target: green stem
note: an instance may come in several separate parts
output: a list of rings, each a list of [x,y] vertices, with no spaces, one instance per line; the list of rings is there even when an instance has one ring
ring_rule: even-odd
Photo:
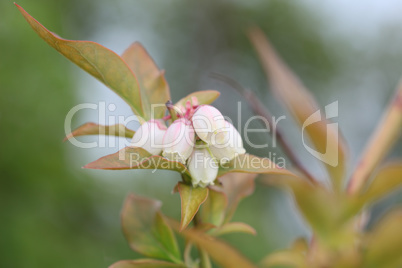
[[[212,268],[211,262],[208,254],[205,250],[198,246],[197,247],[198,253],[200,260],[200,268]],[[193,220],[195,228],[200,223],[199,219],[198,212],[197,212]]]

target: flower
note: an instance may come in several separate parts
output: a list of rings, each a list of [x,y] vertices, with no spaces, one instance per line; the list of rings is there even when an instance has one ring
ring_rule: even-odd
[[[180,118],[172,123],[167,130],[163,138],[163,151],[162,155],[169,160],[181,162],[183,165],[190,156],[192,152],[195,141],[195,133],[190,121],[184,118]]]
[[[240,134],[232,124],[226,121],[225,122],[225,128],[221,132],[216,135],[216,139],[222,142],[214,142],[208,147],[214,156],[219,160],[221,164],[225,164],[237,156],[245,153],[245,149],[243,148],[243,144],[242,139]],[[224,136],[221,138],[218,136]]]
[[[153,155],[159,155],[162,151],[162,146],[163,138],[167,128],[164,123],[160,120],[154,120],[152,119],[142,124],[135,133],[132,139],[130,146],[135,147],[140,147],[144,149]]]
[[[190,174],[192,178],[192,183],[193,187],[199,186],[202,187],[206,187],[209,185],[213,185],[218,173],[219,166],[217,161],[208,150],[207,148],[195,148],[188,162],[188,167]]]
[[[208,105],[203,105],[197,108],[192,117],[193,126],[195,131],[199,138],[208,144],[213,144],[213,142],[222,142],[225,135],[216,135],[219,133],[225,128],[225,120],[223,116],[218,109],[212,106]]]

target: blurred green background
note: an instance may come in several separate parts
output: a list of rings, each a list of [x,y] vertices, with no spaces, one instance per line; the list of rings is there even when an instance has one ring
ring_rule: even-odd
[[[237,102],[242,100],[228,85],[209,76],[213,71],[233,78],[247,88],[254,90],[276,117],[286,113],[267,90],[268,86],[257,58],[246,35],[247,27],[258,25],[265,31],[280,54],[314,93],[322,106],[339,100],[339,124],[350,146],[350,160],[353,165],[385,107],[402,73],[402,20],[395,11],[402,6],[396,0],[364,5],[362,0],[352,4],[347,1],[329,1],[326,5],[305,1],[183,1],[179,0],[153,1],[126,0],[102,1],[83,0],[37,1],[19,0],[19,4],[48,28],[65,38],[97,41],[120,54],[134,41],[139,41],[145,46],[161,68],[165,70],[174,101],[195,90],[216,89],[223,93],[214,105],[237,122]],[[11,1],[0,1],[0,216],[0,267],[106,267],[119,259],[129,259],[139,257],[130,250],[120,230],[119,213],[124,198],[130,191],[164,201],[163,211],[168,215],[179,218],[179,197],[170,193],[178,178],[177,174],[168,172],[132,171],[117,172],[84,170],[79,167],[106,154],[117,151],[117,147],[111,148],[79,149],[68,142],[62,143],[64,135],[64,119],[68,111],[78,103],[103,101],[117,105],[117,109],[110,115],[129,115],[129,108],[104,86],[69,62],[42,41],[30,28]],[[259,232],[257,237],[239,234],[224,237],[252,260],[257,261],[270,252],[287,246],[297,236],[309,236],[309,231],[295,211],[290,197],[281,191],[257,184],[256,193],[241,204],[234,220],[251,224]],[[287,137],[306,165],[318,176],[326,174],[303,147],[298,130],[289,119],[284,122]],[[97,122],[96,112],[82,112],[74,120],[74,127],[89,120]],[[378,215],[391,205],[401,201],[397,194],[374,208]],[[266,157],[270,151],[282,156],[281,151],[275,148],[255,149],[245,146],[249,152]],[[259,144],[271,139],[265,133],[255,133],[249,138]],[[402,145],[400,139],[390,157],[401,157]],[[242,101],[242,118],[246,119],[252,114],[246,104]],[[81,141],[96,141],[98,137],[84,137]],[[261,124],[254,122],[255,127],[262,128]]]

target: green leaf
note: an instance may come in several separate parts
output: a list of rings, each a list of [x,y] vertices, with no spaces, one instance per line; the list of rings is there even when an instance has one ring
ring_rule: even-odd
[[[219,236],[232,233],[242,233],[256,235],[256,230],[248,224],[240,222],[229,222],[211,231],[210,234],[214,236]]]
[[[290,189],[293,194],[297,205],[301,213],[310,225],[316,234],[326,242],[332,245],[336,245],[340,243],[349,243],[353,236],[352,236],[350,227],[351,217],[355,215],[356,211],[352,204],[352,199],[346,195],[340,195],[330,191],[321,184],[316,184],[314,185],[307,181],[297,178],[287,176],[285,177],[261,180],[264,182],[277,185],[284,186]]]
[[[208,196],[208,188],[203,188],[199,187],[195,188],[189,185],[179,182],[177,187],[180,195],[181,201],[181,217],[180,230],[184,230],[192,220],[199,209],[202,203],[204,203]]]
[[[304,267],[311,267],[308,265],[306,257],[308,249],[308,245],[304,238],[297,238],[293,243],[290,249],[274,252],[263,259],[261,263],[261,267],[295,267],[299,268]]]
[[[167,262],[158,260],[150,259],[140,259],[136,260],[127,260],[119,261],[108,267],[111,268],[186,268],[186,266],[184,265]]]
[[[95,123],[89,122],[91,123],[86,123],[77,128],[72,132],[67,135],[64,139],[64,141],[65,141],[74,137],[89,135],[109,135],[121,137],[131,138],[133,137],[135,133],[134,131],[127,128],[122,124],[110,125],[111,126],[100,125]]]
[[[226,267],[230,268],[232,267],[251,268],[255,267],[252,263],[239,252],[231,246],[220,240],[195,229],[187,229],[180,232],[181,235],[189,241],[193,243],[197,246],[201,248],[218,264],[222,267]],[[180,224],[173,220],[169,220],[170,226],[176,231],[181,231]]]
[[[203,223],[209,223],[215,226],[220,226],[223,222],[225,215],[227,204],[228,203],[227,196],[217,187],[209,187],[209,194],[207,199],[203,205],[200,214],[200,218]]]
[[[139,42],[135,42],[123,53],[122,58],[128,65],[136,76],[141,89],[141,93],[143,100],[143,109],[146,120],[152,119],[158,119],[163,117],[166,110],[165,103],[171,99],[169,87],[164,75],[164,71],[159,70],[159,69],[144,47]],[[152,104],[157,105],[152,108]]]
[[[249,154],[243,154],[245,155],[240,155],[235,158],[229,162],[225,164],[220,166],[218,174],[218,178],[228,173],[233,172],[247,173],[262,174],[277,174],[295,176],[293,173],[285,169],[279,167],[273,162],[267,158],[262,158]]]
[[[402,220],[402,211],[400,209],[387,214],[377,225],[372,232],[369,233],[365,244],[368,247],[365,251],[364,265],[361,267],[370,267],[374,268],[381,267],[387,268],[396,267],[401,267],[402,263],[402,257],[401,253],[402,245],[402,236],[401,232]]]
[[[256,174],[244,173],[230,173],[221,177],[219,180],[222,184],[222,188],[228,200],[228,205],[226,206],[225,217],[224,222],[229,222],[231,219],[240,201],[244,198],[250,195],[254,192],[255,186],[255,180]]]
[[[345,143],[340,136],[336,128],[330,126],[330,122],[325,116],[317,121],[312,116],[320,109],[311,93],[306,89],[299,79],[286,65],[277,54],[274,49],[261,30],[256,28],[250,31],[250,38],[259,56],[266,73],[269,80],[272,85],[272,89],[276,95],[284,104],[296,120],[299,125],[303,127],[307,120],[312,120],[311,124],[307,124],[304,129],[319,154],[317,155],[323,163],[331,176],[334,186],[339,191],[343,185],[343,181],[345,173],[346,152],[347,148]],[[318,118],[321,115],[317,114]]]
[[[64,56],[106,85],[127,102],[133,111],[137,116],[144,117],[143,106],[140,89],[136,77],[121,57],[110,50],[94,42],[86,41],[76,41],[63,39],[48,30],[31,16],[19,5],[15,4],[19,10],[33,29],[40,37]]]
[[[161,202],[154,200],[137,196],[130,194],[127,198],[123,207],[122,216],[122,225],[124,234],[132,249],[148,257],[155,258],[181,263],[181,257],[177,243],[173,233],[163,216],[160,212]]]
[[[190,176],[186,166],[178,162],[172,161],[157,155],[152,155],[144,149],[137,147],[126,147],[118,152],[113,154],[108,155],[101,158],[84,166],[83,168],[94,169],[116,170],[135,169],[155,169],[170,170],[179,172],[186,175]]]
[[[361,194],[357,197],[364,203],[370,203],[375,201],[383,197],[393,191],[397,189],[402,185],[402,162],[390,164],[379,170],[377,174],[366,190]]]
[[[216,100],[220,95],[220,92],[215,90],[203,90],[205,91],[200,91],[194,92],[183,98],[176,103],[175,106],[179,106],[180,105],[185,107],[186,102],[190,100],[190,102],[192,97],[196,97],[200,105],[205,104],[210,104]]]

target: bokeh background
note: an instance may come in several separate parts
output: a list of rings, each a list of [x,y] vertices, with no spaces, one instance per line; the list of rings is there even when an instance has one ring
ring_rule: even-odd
[[[266,0],[243,1],[123,0],[59,0],[19,0],[19,4],[48,28],[66,38],[96,41],[120,54],[134,41],[139,41],[145,46],[161,68],[165,69],[174,101],[195,90],[214,89],[221,91],[222,95],[214,104],[226,115],[237,121],[237,101],[242,103],[242,118],[248,118],[252,113],[240,96],[224,82],[211,77],[211,73],[219,73],[235,79],[246,88],[253,90],[276,117],[286,113],[269,92],[266,79],[246,34],[248,27],[255,25],[260,26],[269,37],[279,53],[301,78],[322,106],[339,100],[339,124],[350,147],[350,168],[354,165],[371,132],[375,127],[402,74],[402,2],[395,0],[384,1],[346,0],[314,1],[310,0],[294,1]],[[80,169],[83,165],[106,154],[114,152],[119,148],[80,149],[67,142],[63,144],[65,116],[72,107],[83,102],[115,104],[118,108],[107,115],[130,115],[130,109],[115,94],[46,45],[30,28],[11,1],[0,1],[0,267],[106,267],[117,260],[138,258],[129,248],[120,230],[119,214],[124,197],[131,192],[160,199],[164,202],[163,211],[170,216],[179,218],[179,197],[170,193],[179,178],[176,173],[157,171],[97,171]],[[285,247],[298,236],[309,236],[309,230],[295,211],[290,196],[278,190],[257,183],[255,194],[242,202],[235,216],[235,220],[247,222],[256,228],[259,236],[237,234],[224,237],[252,260],[257,261],[270,252]],[[325,173],[318,163],[303,148],[299,129],[292,126],[292,121],[289,117],[284,122],[287,137],[306,165],[318,176],[322,177]],[[391,206],[401,202],[400,192],[375,207],[373,221]],[[97,112],[81,111],[74,119],[74,127],[88,121],[98,122]],[[254,149],[247,146],[248,151],[261,156],[267,156],[269,152],[284,156],[279,148]],[[249,137],[258,144],[271,140],[266,133],[255,133]],[[399,139],[389,158],[401,157],[402,143]],[[98,137],[85,137],[80,141],[96,141]],[[253,122],[256,128],[264,127],[258,122]]]

